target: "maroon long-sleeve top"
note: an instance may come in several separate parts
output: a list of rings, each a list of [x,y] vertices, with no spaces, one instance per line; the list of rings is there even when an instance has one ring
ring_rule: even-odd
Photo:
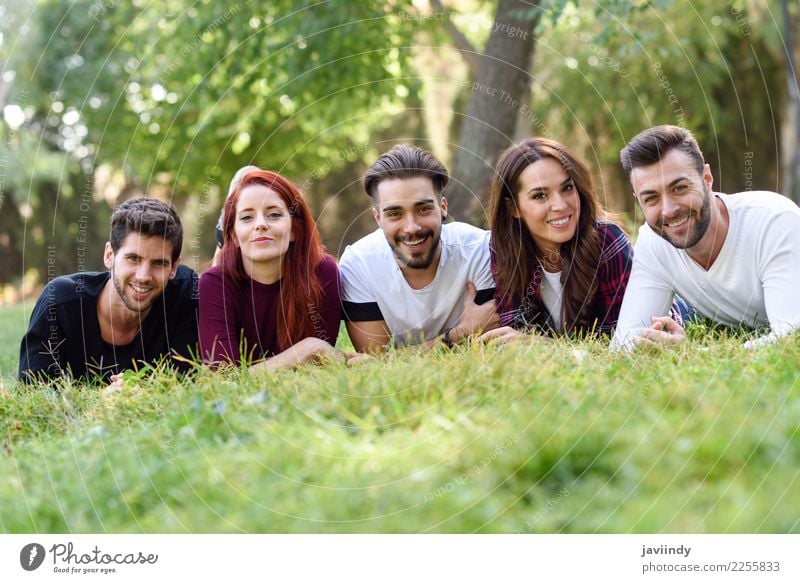
[[[201,353],[204,361],[213,363],[226,362],[240,363],[244,356],[251,362],[280,353],[277,330],[279,302],[280,281],[270,284],[263,284],[248,278],[236,285],[224,273],[220,267],[212,267],[201,276],[199,287],[199,337]],[[305,307],[310,313],[315,336],[335,346],[341,318],[341,308],[338,266],[332,257],[326,256],[315,271],[323,289],[321,305]]]

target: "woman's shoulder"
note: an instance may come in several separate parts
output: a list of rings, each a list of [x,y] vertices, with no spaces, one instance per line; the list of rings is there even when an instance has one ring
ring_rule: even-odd
[[[599,236],[600,249],[601,254],[600,259],[601,264],[606,263],[615,257],[621,256],[626,257],[630,256],[632,249],[631,241],[626,232],[617,224],[611,221],[605,220],[601,220],[596,223]]]
[[[200,276],[200,284],[203,285],[215,284],[221,282],[224,274],[223,269],[219,265],[213,266],[204,271]]]
[[[608,219],[600,219],[596,221],[596,228],[602,237],[619,238],[621,237],[628,238],[627,234],[621,226],[615,222]]]
[[[317,276],[321,279],[324,280],[332,278],[338,278],[339,270],[338,265],[335,258],[328,254],[324,254],[322,259],[316,269]]]

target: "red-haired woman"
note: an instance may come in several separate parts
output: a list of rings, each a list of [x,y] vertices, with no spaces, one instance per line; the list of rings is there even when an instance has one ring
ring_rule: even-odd
[[[542,138],[529,138],[506,149],[498,162],[492,185],[489,206],[491,231],[492,267],[496,282],[496,298],[502,327],[485,333],[481,339],[504,341],[518,337],[524,332],[535,332],[549,336],[562,334],[570,336],[610,334],[615,329],[632,266],[633,249],[626,233],[609,218],[597,199],[588,168],[558,141]],[[673,304],[672,317],[680,322],[692,315],[692,309],[679,297]]]
[[[204,362],[215,365],[226,362],[237,364],[243,362],[272,370],[330,357],[341,357],[334,347],[338,333],[341,313],[338,267],[334,259],[325,254],[310,209],[297,189],[290,181],[275,172],[253,169],[242,176],[224,205],[222,232],[223,240],[219,264],[206,271],[200,279],[199,300],[199,333],[201,354]]]

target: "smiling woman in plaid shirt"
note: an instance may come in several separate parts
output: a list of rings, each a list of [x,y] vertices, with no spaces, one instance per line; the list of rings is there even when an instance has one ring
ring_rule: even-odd
[[[492,185],[489,205],[491,230],[492,270],[497,284],[496,297],[502,327],[484,334],[483,340],[505,341],[519,337],[523,331],[550,335],[563,334],[573,336],[610,334],[614,330],[631,270],[633,253],[629,238],[598,202],[587,167],[558,142],[543,138],[530,138],[508,148],[500,157]],[[687,316],[690,310],[680,300],[673,310],[674,317],[681,322],[681,312]]]

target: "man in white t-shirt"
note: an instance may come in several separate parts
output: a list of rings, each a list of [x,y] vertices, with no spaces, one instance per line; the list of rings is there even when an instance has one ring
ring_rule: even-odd
[[[429,152],[409,145],[397,145],[377,159],[365,175],[364,188],[373,200],[373,215],[380,228],[345,249],[340,261],[344,315],[349,335],[355,348],[362,352],[375,352],[390,344],[403,345],[442,341],[449,345],[460,341],[475,333],[497,327],[498,321],[493,296],[495,284],[491,275],[488,232],[463,223],[442,224],[447,216],[447,199],[441,194],[449,179],[446,168]]]
[[[767,335],[748,342],[747,346],[759,345],[789,333],[800,324],[800,208],[785,197],[773,192],[751,191],[730,195],[712,192],[713,178],[696,141],[688,130],[673,126],[659,126],[641,132],[622,150],[620,157],[647,222],[640,229],[634,252],[633,268],[623,302],[612,348],[628,348],[640,344],[680,342],[686,338],[683,328],[666,315],[676,292],[702,316],[727,326],[743,326],[753,329],[770,327]]]

